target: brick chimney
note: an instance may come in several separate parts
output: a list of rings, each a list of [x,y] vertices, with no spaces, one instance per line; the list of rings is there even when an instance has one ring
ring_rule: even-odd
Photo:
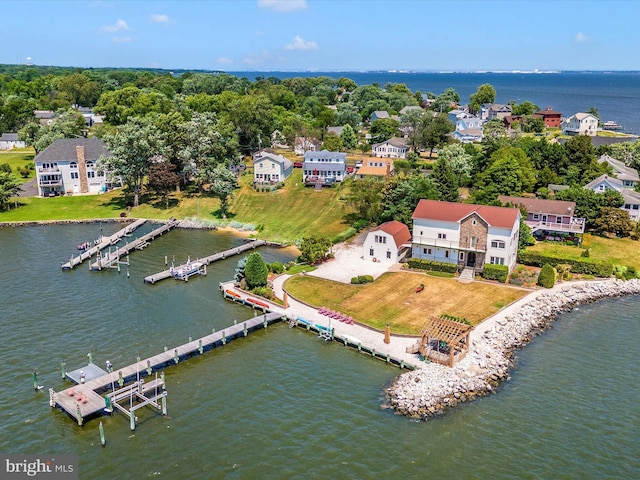
[[[87,173],[84,148],[83,146],[76,146],[76,157],[78,165],[78,169],[80,185],[80,193],[88,193],[89,191]]]

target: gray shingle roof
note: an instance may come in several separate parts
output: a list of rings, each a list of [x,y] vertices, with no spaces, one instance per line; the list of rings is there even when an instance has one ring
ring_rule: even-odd
[[[0,141],[19,141],[18,134],[16,133],[2,133],[2,135],[0,137]]]
[[[37,155],[34,160],[36,162],[52,162],[70,160],[76,160],[76,146],[83,146],[84,150],[85,160],[89,160],[96,161],[102,155],[111,156],[111,152],[107,149],[106,145],[103,141],[96,137],[88,138],[78,137],[80,138],[62,139],[56,140],[44,150]]]

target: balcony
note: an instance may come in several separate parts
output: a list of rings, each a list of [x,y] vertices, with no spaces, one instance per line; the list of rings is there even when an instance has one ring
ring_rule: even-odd
[[[54,179],[48,180],[40,179],[38,183],[40,187],[61,187],[62,185],[62,179]]]
[[[51,167],[47,168],[43,167],[38,167],[37,171],[39,172],[37,173],[50,174],[56,174],[61,175],[61,173],[59,167]]]
[[[554,232],[569,233],[584,233],[585,225],[585,218],[574,218],[571,223],[561,223],[541,221],[528,221],[524,222],[531,228],[532,233],[541,230],[545,230]]]
[[[486,241],[477,241],[472,246],[469,241],[463,242],[422,236],[418,236],[413,238],[413,244],[421,246],[457,250],[477,252],[486,252],[487,246]]]

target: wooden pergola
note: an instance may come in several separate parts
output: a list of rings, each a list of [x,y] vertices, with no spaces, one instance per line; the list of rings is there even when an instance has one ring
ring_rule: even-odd
[[[420,332],[421,339],[418,348],[419,353],[425,358],[435,362],[453,367],[454,363],[464,358],[470,346],[470,334],[473,329],[473,326],[442,317],[431,316],[426,322]]]

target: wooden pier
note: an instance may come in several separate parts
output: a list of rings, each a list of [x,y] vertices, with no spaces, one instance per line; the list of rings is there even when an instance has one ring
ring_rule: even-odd
[[[263,240],[254,240],[237,247],[196,260],[206,265],[236,255],[238,255],[244,252],[267,244],[267,242]],[[145,283],[153,284],[162,280],[173,277],[172,268],[143,278]],[[174,268],[174,270],[182,269],[185,265],[181,265]]]
[[[96,261],[91,265],[90,269],[93,271],[98,271],[107,268],[114,268],[114,265],[117,265],[121,258],[127,255],[132,251],[137,249],[140,250],[148,245],[151,241],[169,231],[177,225],[179,221],[171,220],[150,232],[132,241],[121,247],[117,248],[115,252],[109,252],[105,255],[99,254]]]
[[[178,364],[184,359],[201,354],[214,348],[223,345],[236,338],[246,337],[248,333],[280,321],[285,317],[280,312],[268,312],[240,323],[229,326],[224,329],[194,340],[173,348],[167,348],[161,353],[145,359],[140,359],[136,362],[123,368],[114,368],[112,372],[101,375],[84,383],[77,384],[58,392],[49,389],[51,407],[59,406],[81,425],[86,418],[102,413],[107,406],[105,397],[115,394],[114,401],[122,400],[116,388],[122,389],[126,383],[139,382],[144,377],[169,366]],[[135,394],[143,394],[158,384],[149,382],[138,385]],[[65,377],[75,382],[75,378],[65,373]],[[108,391],[104,397],[98,392]],[[161,398],[157,395],[149,399]]]
[[[140,226],[144,224],[147,220],[145,219],[138,219],[133,222],[112,235],[108,237],[102,237],[100,242],[89,249],[84,251],[77,256],[71,258],[69,262],[62,264],[61,269],[69,270],[82,263],[104,249],[116,244],[120,240],[124,237],[129,235]]]

